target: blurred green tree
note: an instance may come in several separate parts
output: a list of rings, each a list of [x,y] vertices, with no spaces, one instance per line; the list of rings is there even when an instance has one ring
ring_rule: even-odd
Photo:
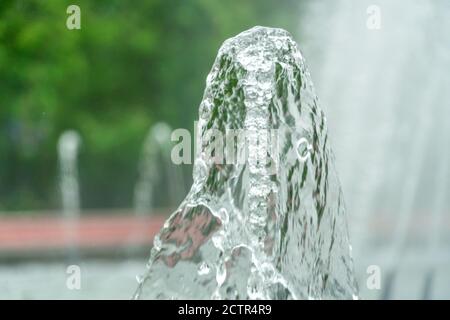
[[[173,127],[192,128],[203,92],[205,78],[223,40],[255,25],[270,25],[291,29],[297,25],[297,1],[249,0],[158,0],[136,1],[115,0],[75,1],[5,0],[0,3],[0,210],[46,209],[59,207],[56,146],[59,135],[66,129],[77,129],[83,138],[80,162],[81,188],[84,207],[130,207],[140,148],[149,127],[156,121],[165,121]],[[77,4],[81,9],[81,30],[68,30],[66,26],[67,8],[71,4]]]

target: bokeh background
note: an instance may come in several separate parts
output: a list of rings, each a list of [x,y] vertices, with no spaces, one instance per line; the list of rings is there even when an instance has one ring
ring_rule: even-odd
[[[74,1],[0,0],[0,298],[130,298],[137,284],[135,276],[143,271],[153,235],[164,219],[183,197],[190,186],[192,167],[172,165],[168,157],[170,150],[170,128],[185,128],[192,132],[207,75],[222,41],[255,25],[281,27],[291,32],[298,42],[309,67],[321,104],[328,118],[329,132],[344,193],[356,272],[362,299],[422,298],[427,299],[450,298],[450,165],[450,2],[418,0],[338,0],[241,0],[215,1],[208,0]],[[57,153],[61,137],[68,130],[78,133],[79,141],[75,162],[64,163]],[[81,290],[67,289],[67,265],[79,264],[82,271]],[[81,30],[68,30],[66,9],[71,3],[81,7]],[[368,266],[378,266],[381,272],[381,289],[370,290],[366,284]],[[368,19],[379,18],[379,27],[374,28]]]

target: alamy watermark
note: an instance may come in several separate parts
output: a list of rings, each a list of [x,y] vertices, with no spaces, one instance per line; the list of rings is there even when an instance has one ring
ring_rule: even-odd
[[[366,271],[369,276],[368,276],[366,281],[366,285],[369,290],[380,290],[381,286],[381,268],[377,265],[369,265]]]
[[[72,30],[77,30],[81,29],[81,10],[79,6],[77,5],[69,5],[66,10],[66,12],[69,16],[67,17],[66,24],[67,29]]]
[[[366,12],[368,16],[366,22],[366,27],[370,30],[377,30],[381,29],[381,10],[379,6],[377,5],[371,5],[367,7]]]
[[[80,290],[81,288],[81,270],[80,266],[76,265],[69,265],[66,270],[66,274],[68,275],[66,281],[66,287],[70,290]]]
[[[194,140],[192,140],[191,133],[186,129],[180,128],[173,131],[171,135],[172,142],[176,142],[171,151],[171,159],[174,164],[192,164],[193,158],[193,154],[200,158],[207,164],[224,165],[229,164],[236,165],[249,164],[266,168],[266,170],[274,172],[278,164],[280,152],[280,142],[286,143],[286,139],[290,139],[289,143],[292,145],[295,150],[294,158],[303,163],[309,159],[313,148],[306,137],[302,137],[298,139],[293,138],[283,129],[227,129],[219,130],[214,128],[204,129],[199,136],[196,129],[194,132]],[[192,141],[194,141],[194,152],[192,152]],[[197,121],[193,126],[197,129]]]

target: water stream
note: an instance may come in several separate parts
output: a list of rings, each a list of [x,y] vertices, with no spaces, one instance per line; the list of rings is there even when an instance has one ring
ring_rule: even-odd
[[[74,260],[78,258],[77,249],[75,245],[76,239],[77,222],[80,214],[80,195],[78,177],[78,166],[77,161],[78,155],[78,151],[81,141],[80,135],[75,130],[69,130],[62,133],[58,142],[58,153],[60,172],[60,187],[62,203],[62,208],[65,224],[66,243],[68,247],[69,256],[68,260]]]
[[[189,193],[155,238],[146,272],[140,278],[135,298],[181,299],[299,299],[357,298],[343,198],[328,140],[326,119],[320,107],[304,60],[297,45],[286,30],[256,27],[225,41],[208,76],[204,96],[200,106],[198,128],[200,143],[194,165],[193,184]],[[229,143],[235,139],[227,139],[226,153],[220,150],[222,137],[238,131],[238,142],[230,147]]]

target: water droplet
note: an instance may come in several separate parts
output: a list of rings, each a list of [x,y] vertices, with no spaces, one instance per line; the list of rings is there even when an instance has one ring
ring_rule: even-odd
[[[209,274],[210,270],[210,269],[207,263],[206,262],[202,262],[198,269],[198,274],[200,275],[204,275]]]
[[[225,281],[226,277],[226,269],[223,263],[218,266],[216,274],[216,280],[219,288]]]
[[[310,151],[312,148],[313,147],[309,144],[307,139],[303,137],[297,142],[295,152],[296,150],[297,156],[302,163],[306,162],[310,156]]]

